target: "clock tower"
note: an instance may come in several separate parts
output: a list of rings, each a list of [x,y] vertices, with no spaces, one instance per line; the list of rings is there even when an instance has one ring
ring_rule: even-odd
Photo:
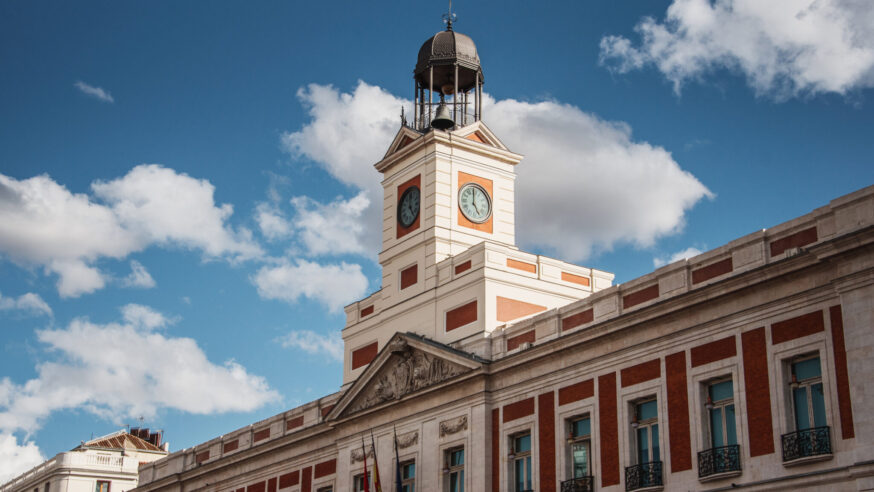
[[[382,287],[378,292],[346,308],[344,383],[350,385],[396,331],[412,332],[441,343],[451,343],[472,337],[483,338],[480,356],[491,357],[490,335],[504,325],[549,309],[557,308],[610,285],[614,275],[519,251],[515,244],[515,168],[524,157],[509,150],[483,121],[482,92],[484,77],[476,47],[471,38],[454,30],[450,21],[446,30],[436,33],[421,46],[414,74],[414,108],[412,122],[404,121],[383,158],[374,166],[383,176],[383,197],[382,248],[378,258],[382,268]]]

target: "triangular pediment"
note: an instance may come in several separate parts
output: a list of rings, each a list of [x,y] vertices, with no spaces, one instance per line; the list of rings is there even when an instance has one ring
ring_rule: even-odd
[[[402,126],[393,140],[383,158],[383,159],[401,150],[422,136],[422,134],[406,126]]]
[[[462,137],[472,141],[498,148],[502,150],[509,150],[487,126],[482,121],[478,121],[453,131],[454,135]]]
[[[477,357],[409,333],[396,333],[381,351],[365,371],[348,389],[328,414],[327,419],[332,420],[342,418],[390,404],[392,402],[419,395],[447,384],[453,379],[481,368],[485,361]]]

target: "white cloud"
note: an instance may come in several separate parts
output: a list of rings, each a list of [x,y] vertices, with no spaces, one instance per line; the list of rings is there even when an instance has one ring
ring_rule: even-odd
[[[37,294],[33,293],[25,293],[18,297],[4,297],[0,292],[0,311],[16,311],[35,316],[43,315],[52,316],[52,310],[48,304]]]
[[[487,96],[484,109],[485,121],[512,150],[523,153],[526,157],[518,167],[516,220],[518,241],[524,246],[545,248],[567,260],[583,260],[595,251],[608,249],[618,242],[626,242],[645,247],[651,246],[657,238],[677,232],[683,227],[685,212],[702,198],[713,196],[693,175],[683,170],[666,149],[632,139],[630,127],[626,123],[605,121],[576,107],[552,101],[530,103],[511,100],[495,101]],[[297,94],[310,109],[312,121],[299,131],[283,135],[283,145],[292,155],[310,158],[340,181],[359,188],[370,203],[357,220],[365,225],[359,236],[365,250],[378,251],[381,238],[382,193],[379,174],[372,167],[382,156],[399,127],[396,108],[405,102],[376,87],[360,82],[352,94],[340,94],[334,87],[311,85]]]
[[[286,335],[278,339],[282,346],[288,348],[297,348],[314,355],[323,355],[334,361],[339,362],[343,362],[343,342],[339,334],[324,335],[308,330],[295,330],[290,332]]]
[[[255,219],[263,236],[269,240],[274,241],[287,238],[291,236],[293,232],[292,226],[277,205],[273,203],[262,202],[257,205],[255,211]]]
[[[78,90],[87,95],[95,98],[104,102],[114,103],[114,99],[110,93],[102,88],[93,86],[81,81],[77,81],[74,85]]]
[[[122,284],[127,287],[148,288],[152,288],[156,286],[156,283],[153,278],[144,266],[139,262],[135,260],[131,260],[130,264],[131,268],[131,273],[122,280]]]
[[[30,441],[19,444],[16,437],[10,433],[0,433],[0,485],[9,481],[44,461],[42,454],[34,442]]]
[[[670,264],[680,260],[691,258],[695,256],[700,255],[702,251],[694,247],[690,247],[686,249],[672,254],[668,256],[658,257],[653,258],[653,264],[655,268]]]
[[[675,0],[668,8],[663,23],[647,16],[635,28],[643,40],[638,48],[623,36],[606,36],[601,41],[601,61],[622,73],[652,64],[671,82],[678,93],[686,81],[699,79],[719,69],[728,69],[741,73],[758,95],[773,95],[777,100],[808,94],[830,93],[845,94],[853,90],[874,87],[874,10],[868,0],[715,0]]]
[[[324,265],[304,260],[297,260],[295,264],[283,259],[278,265],[262,267],[252,278],[260,296],[264,298],[295,302],[303,297],[322,302],[334,311],[362,297],[366,292],[368,285],[367,279],[362,272],[360,265],[345,263]]]
[[[364,190],[348,200],[339,198],[327,204],[321,204],[307,197],[301,196],[292,198],[291,203],[295,210],[294,225],[299,232],[299,236],[308,253],[312,255],[346,254],[373,255],[373,250],[369,251],[361,240],[367,229],[379,229],[374,225],[367,224],[361,219],[371,203]]]
[[[166,317],[144,306],[129,305],[123,308],[123,322],[100,325],[83,318],[74,320],[66,328],[37,331],[38,338],[56,358],[36,365],[37,377],[17,386],[5,381],[6,390],[0,391],[0,431],[9,432],[17,430],[32,432],[39,427],[41,420],[53,412],[66,409],[82,409],[101,417],[117,420],[139,416],[154,417],[158,409],[167,408],[198,414],[210,414],[233,411],[251,411],[269,402],[278,400],[278,395],[263,378],[248,373],[244,367],[231,360],[221,364],[212,364],[194,340],[188,338],[168,337],[154,330],[169,323]]]
[[[207,259],[222,257],[233,261],[257,257],[263,253],[246,229],[235,231],[227,224],[233,209],[227,204],[217,206],[213,200],[214,188],[207,180],[199,180],[158,165],[141,165],[135,167],[124,176],[108,182],[98,181],[92,184],[93,196],[69,191],[46,175],[19,180],[0,174],[0,252],[18,264],[43,266],[47,273],[58,274],[58,291],[62,297],[74,297],[103,288],[109,277],[93,265],[100,258],[122,259],[151,245],[178,246],[200,250]]]

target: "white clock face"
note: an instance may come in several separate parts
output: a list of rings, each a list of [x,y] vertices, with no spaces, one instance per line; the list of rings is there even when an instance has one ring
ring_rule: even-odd
[[[491,214],[491,198],[484,188],[477,184],[473,183],[467,183],[460,188],[459,193],[459,207],[463,215],[472,222],[477,223],[482,223],[488,220]]]
[[[420,205],[420,193],[419,188],[415,186],[411,186],[404,191],[399,202],[398,209],[398,221],[402,227],[410,227],[415,221],[419,213]]]

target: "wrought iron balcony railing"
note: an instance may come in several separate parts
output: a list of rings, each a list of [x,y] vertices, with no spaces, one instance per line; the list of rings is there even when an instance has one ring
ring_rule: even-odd
[[[625,476],[626,490],[631,491],[644,488],[662,486],[662,461],[656,461],[628,467],[625,470]]]
[[[593,482],[594,484],[594,476],[584,476],[575,478],[561,482],[560,492],[592,492],[594,489]]]
[[[830,427],[825,426],[806,429],[782,435],[782,445],[783,461],[787,462],[802,458],[832,454],[830,442]]]
[[[703,451],[698,453],[698,465],[699,477],[702,478],[717,474],[737,471],[741,470],[740,454],[739,445],[730,445],[728,446],[718,447]]]

